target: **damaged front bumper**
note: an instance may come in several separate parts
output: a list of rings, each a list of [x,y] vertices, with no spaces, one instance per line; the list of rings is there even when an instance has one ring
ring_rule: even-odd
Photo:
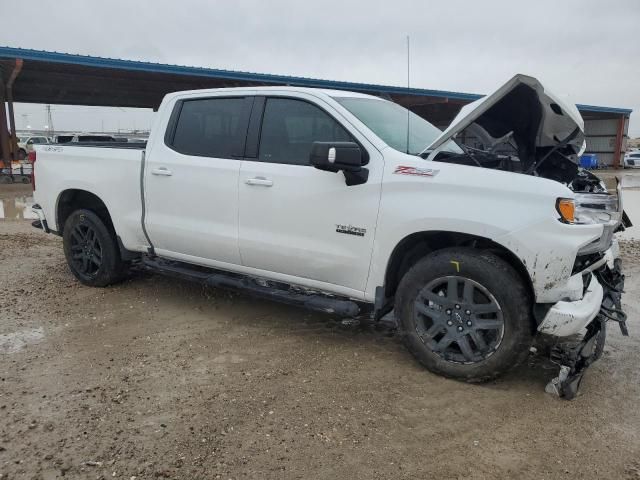
[[[604,297],[604,289],[593,273],[589,273],[590,277],[587,279],[588,283],[582,299],[574,301],[560,301],[553,305],[537,329],[541,333],[561,337],[569,336],[580,332],[597,316]]]
[[[551,350],[551,360],[561,368],[558,376],[551,380],[545,390],[562,398],[570,400],[576,396],[586,368],[601,357],[606,339],[606,325],[608,321],[614,321],[619,324],[622,334],[627,336],[626,315],[622,310],[621,298],[624,288],[624,276],[621,271],[621,260],[612,258],[609,251],[607,261],[603,266],[593,272],[583,299],[577,302],[560,302],[552,307],[549,313],[551,317],[569,322],[572,328],[586,321],[586,332],[579,341],[557,343]],[[598,301],[595,315],[590,309]],[[571,304],[579,304],[574,310],[570,308]],[[560,331],[562,331],[562,323],[560,323]]]

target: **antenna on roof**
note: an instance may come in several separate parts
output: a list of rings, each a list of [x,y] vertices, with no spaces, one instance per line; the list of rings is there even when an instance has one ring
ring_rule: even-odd
[[[410,95],[410,37],[408,34],[406,38],[407,60],[407,95]],[[410,129],[410,111],[407,105],[407,134],[406,153],[409,154]]]

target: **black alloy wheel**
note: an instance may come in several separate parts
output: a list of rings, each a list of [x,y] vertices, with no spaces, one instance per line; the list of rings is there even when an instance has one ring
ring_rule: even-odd
[[[79,272],[89,277],[96,275],[102,264],[103,251],[101,243],[94,228],[90,225],[84,224],[77,224],[71,232],[70,246],[71,254],[71,260],[75,269]]]
[[[129,269],[129,263],[122,260],[120,248],[112,225],[108,218],[99,216],[96,212],[86,209],[80,209],[71,213],[64,223],[63,232],[63,244],[66,260],[71,271],[80,282],[86,285],[96,287],[103,287],[120,281],[126,277]]]
[[[447,276],[434,279],[419,292],[414,309],[416,331],[425,344],[434,352],[446,361],[460,363],[476,363],[484,360],[494,353],[501,343],[504,333],[504,322],[501,308],[494,296],[481,284],[471,279],[459,276]]]

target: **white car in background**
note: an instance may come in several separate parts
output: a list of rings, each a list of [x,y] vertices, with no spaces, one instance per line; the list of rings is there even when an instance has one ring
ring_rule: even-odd
[[[635,150],[625,154],[623,162],[623,168],[640,168],[640,150]]]
[[[48,137],[44,136],[20,136],[17,143],[18,145],[18,160],[25,160],[29,152],[33,149],[33,145],[38,145],[47,144],[51,143]]]

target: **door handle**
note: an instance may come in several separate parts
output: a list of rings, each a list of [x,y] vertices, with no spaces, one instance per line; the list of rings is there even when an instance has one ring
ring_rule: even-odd
[[[151,170],[152,175],[165,176],[171,176],[172,172],[165,167],[158,167],[160,168],[155,168]]]
[[[273,186],[273,181],[265,178],[266,177],[257,177],[253,178],[247,179],[245,183],[248,185],[252,185],[269,187]]]

